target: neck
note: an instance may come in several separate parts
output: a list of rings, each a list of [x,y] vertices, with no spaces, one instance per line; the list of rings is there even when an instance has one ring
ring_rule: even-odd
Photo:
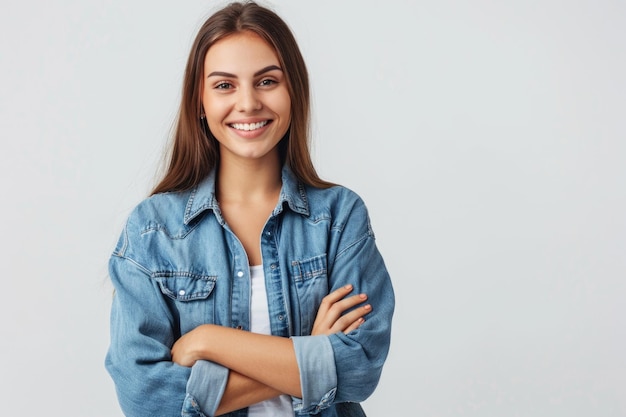
[[[280,164],[277,160],[275,163],[240,162],[223,163],[223,160],[219,167],[217,179],[217,193],[218,201],[223,203],[230,202],[251,202],[265,199],[269,197],[273,198],[278,196],[282,185]]]

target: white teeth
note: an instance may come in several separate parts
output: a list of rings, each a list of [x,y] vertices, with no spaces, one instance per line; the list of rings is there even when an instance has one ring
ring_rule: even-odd
[[[260,122],[248,124],[250,123],[235,123],[231,124],[232,127],[238,130],[240,130],[249,131],[258,129],[268,124],[268,120]]]

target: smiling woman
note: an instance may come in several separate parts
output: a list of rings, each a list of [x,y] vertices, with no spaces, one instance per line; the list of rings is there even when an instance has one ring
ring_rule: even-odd
[[[309,91],[306,67],[290,29],[274,12],[251,2],[231,4],[210,17],[201,28],[192,47],[186,69],[181,105],[168,171],[151,195],[131,213],[110,261],[110,275],[116,290],[111,312],[111,342],[105,364],[115,383],[120,404],[126,416],[184,415],[189,416],[287,416],[316,414],[323,417],[364,416],[360,403],[371,395],[377,385],[388,353],[395,300],[390,277],[375,242],[366,207],[360,197],[347,188],[320,179],[314,169],[308,149]]]
[[[275,50],[265,41],[253,32],[245,31],[227,37],[215,43],[209,50],[205,57],[204,72],[209,75],[204,79],[202,103],[210,131],[220,144],[220,156],[223,164],[230,164],[225,158],[232,158],[259,166],[265,165],[265,158],[273,159],[271,165],[275,166],[279,159],[277,144],[286,133],[289,127],[291,102],[286,81]]]

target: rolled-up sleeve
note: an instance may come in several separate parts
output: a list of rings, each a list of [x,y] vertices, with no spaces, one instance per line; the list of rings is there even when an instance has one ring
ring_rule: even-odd
[[[304,413],[316,414],[335,403],[356,403],[364,401],[373,393],[379,381],[390,346],[391,326],[395,303],[395,297],[390,277],[382,257],[376,245],[365,206],[360,199],[356,199],[348,215],[338,220],[334,227],[337,232],[333,238],[329,254],[330,264],[328,277],[331,291],[349,284],[354,287],[353,294],[364,293],[369,297],[367,301],[372,307],[372,312],[367,315],[364,323],[348,334],[341,332],[329,335],[292,337],[300,373],[302,399],[294,398],[295,410]]]
[[[371,235],[351,246],[340,255],[340,259],[335,263],[334,276],[340,278],[332,284],[334,289],[349,283],[353,285],[356,293],[365,293],[368,297],[367,301],[372,307],[372,311],[365,317],[366,321],[348,335],[341,332],[328,336],[336,359],[337,387],[336,402],[361,402],[367,399],[374,391],[379,381],[389,350],[395,299],[391,282],[382,258],[375,244],[375,238]]]
[[[310,336],[292,337],[293,344],[300,373],[300,379],[302,390],[302,398],[292,398],[295,410],[299,412],[315,413],[329,406],[334,401],[337,383],[334,353],[328,337],[324,335]]]
[[[124,250],[128,245],[127,234],[123,234],[116,250],[109,262],[109,275],[114,287],[110,324],[110,345],[106,355],[105,366],[114,382],[119,403],[125,416],[131,417],[177,416],[202,417],[213,414],[221,399],[229,372],[219,365],[201,361],[192,368],[181,366],[172,361],[171,348],[179,336],[175,319],[170,311],[158,285],[151,277],[149,270],[131,258],[124,256]]]
[[[190,377],[187,384],[187,393],[184,406],[184,416],[192,416],[194,412],[200,412],[204,415],[209,416],[214,416],[217,410],[226,387],[229,372],[228,368],[209,361],[200,360],[193,365]],[[206,388],[211,386],[211,390]]]

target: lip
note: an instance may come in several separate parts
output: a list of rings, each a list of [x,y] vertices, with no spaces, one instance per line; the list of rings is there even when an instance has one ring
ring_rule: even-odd
[[[231,121],[226,124],[230,131],[231,131],[238,136],[243,138],[250,139],[256,138],[262,135],[269,127],[273,123],[273,119],[261,118],[257,118],[253,119],[247,119],[243,120]],[[253,124],[261,122],[265,122],[264,121],[268,122],[263,127],[249,131],[237,129],[232,126],[234,124]]]

